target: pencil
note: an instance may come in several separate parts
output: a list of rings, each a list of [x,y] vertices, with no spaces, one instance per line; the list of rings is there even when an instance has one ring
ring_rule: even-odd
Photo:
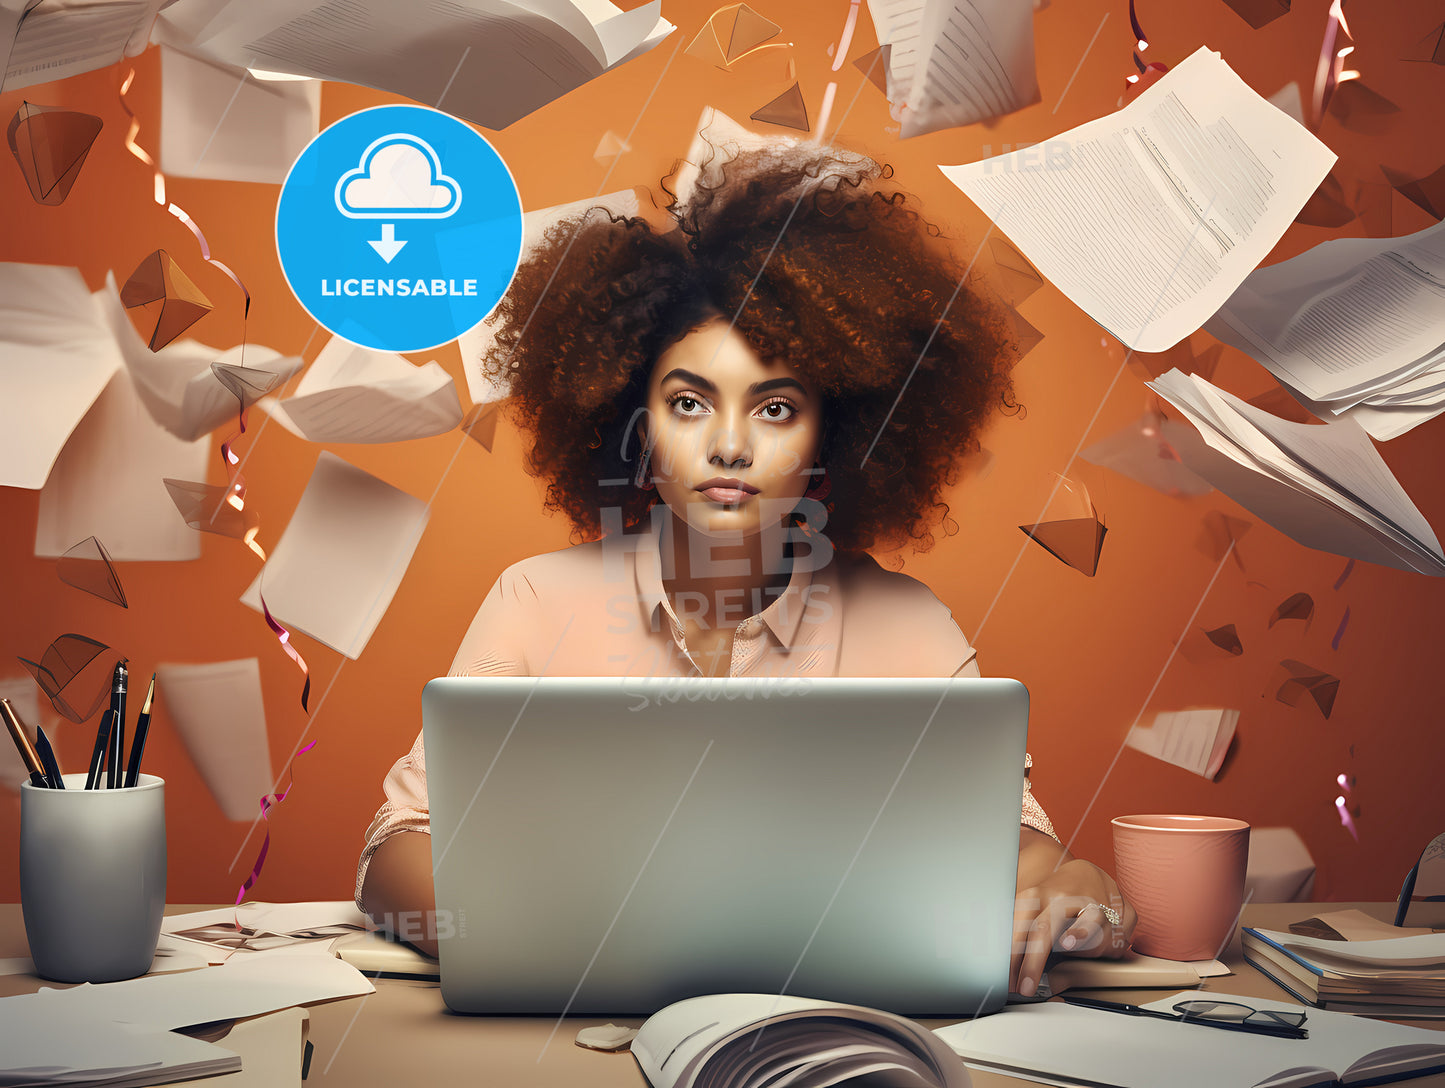
[[[50,788],[50,783],[45,774],[43,764],[21,722],[7,699],[0,698],[0,716],[4,717],[5,723],[26,767],[33,785],[44,788]]]
[[[49,780],[52,788],[62,789],[66,788],[63,779],[54,751],[42,727],[37,725],[35,746],[44,768],[46,776]]]
[[[127,788],[137,786],[142,757],[150,722],[152,704],[156,683],[156,674],[153,673],[142,708],[139,715],[129,757],[124,783]]]
[[[89,790],[97,788],[100,776],[104,768],[110,732],[110,722],[112,715],[112,711],[107,709],[102,716],[88,770],[85,789]]]

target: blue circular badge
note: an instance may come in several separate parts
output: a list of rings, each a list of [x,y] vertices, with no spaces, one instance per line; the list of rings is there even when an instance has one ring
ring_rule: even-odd
[[[294,294],[312,317],[338,337],[369,349],[396,352],[426,351],[456,339],[482,321],[500,300],[517,268],[522,240],[521,202],[508,168],[491,145],[471,128],[443,112],[419,106],[382,106],[358,112],[333,124],[313,139],[290,169],[277,204],[276,239],[282,270]]]

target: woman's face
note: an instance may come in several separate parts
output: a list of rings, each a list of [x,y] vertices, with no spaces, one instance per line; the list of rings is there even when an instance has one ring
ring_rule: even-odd
[[[821,401],[804,377],[780,362],[765,363],[728,323],[719,319],[685,336],[661,355],[649,379],[644,440],[652,447],[650,472],[662,501],[695,530],[714,535],[751,535],[778,525],[816,478],[812,473],[822,437]]]

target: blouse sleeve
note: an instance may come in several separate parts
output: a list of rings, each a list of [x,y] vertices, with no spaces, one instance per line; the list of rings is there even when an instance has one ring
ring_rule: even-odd
[[[452,676],[485,675],[527,675],[526,610],[536,596],[525,574],[513,566],[502,573],[479,608],[447,673]],[[362,904],[362,891],[369,862],[380,845],[394,834],[405,831],[430,832],[429,810],[423,740],[419,732],[410,750],[395,763],[382,782],[385,800],[368,828],[356,875],[355,899],[359,908]]]

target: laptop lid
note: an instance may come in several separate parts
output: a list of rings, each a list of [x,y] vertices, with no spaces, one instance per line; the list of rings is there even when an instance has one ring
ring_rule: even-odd
[[[874,1006],[916,1015],[970,1015],[999,1008],[1006,997],[1028,700],[1024,685],[1009,679],[593,678],[486,677],[433,679],[423,693],[423,713],[443,998],[456,1011],[478,1013],[646,1015],[681,998],[716,992],[776,992]]]

